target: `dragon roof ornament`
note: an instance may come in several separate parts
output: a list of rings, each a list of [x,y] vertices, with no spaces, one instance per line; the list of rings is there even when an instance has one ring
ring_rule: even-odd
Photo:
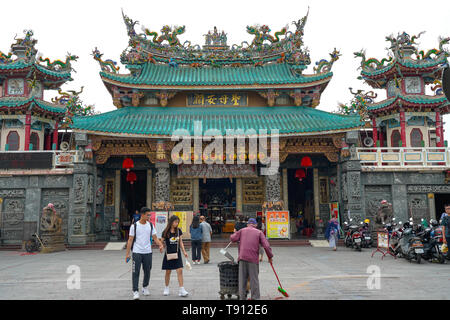
[[[41,70],[46,70],[53,75],[55,75],[59,72],[63,73],[63,77],[70,79],[70,73],[73,69],[71,66],[71,61],[76,61],[79,57],[68,53],[66,57],[65,61],[57,60],[52,61],[48,58],[43,59],[41,53],[39,53],[35,47],[37,40],[32,38],[34,34],[32,30],[23,30],[25,37],[18,38],[17,35],[14,37],[15,43],[12,44],[10,52],[7,55],[0,51],[0,66],[3,65],[3,69],[8,69],[8,64],[13,68],[18,63],[24,63],[33,68]]]
[[[136,33],[136,26],[140,23],[131,19],[122,12],[123,18],[129,38],[129,45],[121,55],[121,62],[131,69],[135,68],[140,69],[139,65],[147,63],[167,63],[172,62],[178,65],[187,65],[195,67],[209,66],[214,67],[230,66],[237,67],[247,65],[259,66],[271,62],[286,62],[294,66],[298,74],[311,63],[309,53],[303,42],[304,29],[309,12],[309,8],[306,16],[292,23],[296,28],[290,32],[288,25],[272,35],[270,28],[266,25],[247,26],[246,31],[254,37],[250,44],[245,40],[239,45],[234,43],[230,48],[227,44],[227,35],[224,31],[218,32],[216,27],[205,35],[205,44],[202,48],[199,44],[192,45],[190,41],[181,42],[178,36],[185,33],[185,26],[171,26],[166,25],[162,28],[160,34],[141,25],[142,33]]]
[[[416,67],[427,66],[434,61],[438,64],[449,56],[449,52],[443,47],[450,42],[450,37],[439,37],[439,49],[431,49],[426,52],[418,50],[418,44],[416,41],[424,32],[424,31],[412,36],[405,32],[400,33],[396,36],[392,35],[385,37],[386,41],[390,42],[390,45],[387,49],[389,58],[383,58],[381,61],[377,59],[373,58],[366,59],[366,52],[363,50],[354,53],[355,57],[359,57],[362,59],[360,67],[363,72],[372,72],[386,68],[398,62],[402,63],[406,62],[411,63]]]

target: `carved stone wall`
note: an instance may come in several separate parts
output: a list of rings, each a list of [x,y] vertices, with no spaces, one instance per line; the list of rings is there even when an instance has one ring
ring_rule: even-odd
[[[0,194],[2,195],[3,201],[0,205],[3,207],[1,211],[2,215],[2,239],[7,243],[15,243],[23,241],[23,232],[25,205],[25,190],[15,190],[0,190]]]
[[[155,180],[155,200],[156,202],[163,201],[167,201],[167,203],[170,199],[170,172],[168,167],[160,167],[156,169]]]
[[[364,200],[365,204],[365,217],[371,220],[369,221],[374,221],[378,211],[380,204],[381,200],[386,200],[390,203],[392,203],[392,193],[390,185],[378,185],[372,186],[366,185],[364,194],[365,194]]]
[[[266,201],[272,201],[272,202],[281,200],[281,191],[280,178],[280,174],[278,173],[279,174],[265,176],[266,178],[265,182],[266,196]]]
[[[430,219],[427,195],[425,194],[408,194],[408,214],[413,216],[414,222],[415,223],[420,223],[420,222],[422,218],[427,220],[428,222]]]

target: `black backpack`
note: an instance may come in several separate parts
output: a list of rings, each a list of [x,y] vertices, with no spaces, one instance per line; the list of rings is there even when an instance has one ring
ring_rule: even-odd
[[[133,250],[134,244],[136,240],[137,232],[137,222],[133,222],[135,223],[132,225],[134,225],[135,235],[133,239],[133,241],[131,247],[131,251]],[[150,241],[152,246],[153,242],[152,236],[153,234],[153,224],[150,222],[149,222],[151,226]]]

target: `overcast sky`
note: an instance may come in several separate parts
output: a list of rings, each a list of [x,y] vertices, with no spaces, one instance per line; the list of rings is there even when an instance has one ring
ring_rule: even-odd
[[[204,44],[204,34],[215,26],[228,34],[228,45],[245,41],[250,42],[254,38],[246,32],[246,25],[263,24],[269,25],[273,33],[288,25],[290,30],[295,29],[291,22],[302,18],[310,6],[310,11],[305,30],[304,41],[310,52],[312,63],[304,73],[311,74],[316,61],[329,58],[329,54],[335,47],[343,54],[333,67],[334,76],[323,94],[318,110],[335,111],[339,102],[348,103],[352,97],[347,88],[371,89],[357,79],[360,60],[353,57],[353,52],[366,48],[366,57],[387,58],[385,36],[405,31],[412,36],[422,31],[427,32],[418,39],[420,49],[426,50],[438,47],[438,36],[450,36],[450,0],[416,1],[380,0],[376,1],[352,0],[330,1],[323,0],[305,1],[252,1],[242,0],[206,1],[202,0],[160,1],[115,0],[105,1],[24,1],[3,3],[0,18],[0,51],[7,53],[15,35],[22,36],[24,29],[32,29],[38,42],[36,47],[46,58],[64,60],[67,52],[78,55],[80,60],[72,64],[76,71],[73,75],[74,80],[62,87],[68,90],[78,90],[81,86],[85,87],[81,99],[88,104],[94,104],[97,111],[104,112],[114,110],[112,99],[100,79],[98,63],[91,56],[92,49],[97,46],[104,55],[103,59],[111,59],[119,62],[121,52],[128,46],[128,39],[121,13],[121,7],[127,15],[153,31],[159,31],[163,25],[186,25],[186,32],[179,37],[181,41],[190,40],[192,44]],[[450,140],[450,116],[444,116],[446,140]],[[378,90],[378,101],[386,96],[383,90]],[[120,73],[126,73],[126,69],[121,64]],[[45,97],[49,98],[57,95],[56,91]],[[141,27],[136,25],[136,31],[141,33]]]

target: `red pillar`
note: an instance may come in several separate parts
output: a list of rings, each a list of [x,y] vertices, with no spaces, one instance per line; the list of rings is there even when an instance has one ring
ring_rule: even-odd
[[[436,146],[439,147],[443,147],[444,145],[443,129],[442,122],[441,114],[438,112],[436,112],[436,131],[437,141]]]
[[[52,149],[52,145],[50,144],[52,144],[51,140],[52,136],[51,138],[51,133],[49,132],[45,137],[45,150],[50,150]]]
[[[56,121],[55,126],[53,133],[53,139],[52,150],[57,150],[58,142],[58,121],[57,123]]]
[[[31,112],[29,112],[26,114],[25,123],[25,137],[24,150],[29,150],[30,141],[31,129]]]
[[[376,119],[374,118],[372,119],[373,133],[373,138],[375,148],[377,146],[378,134],[376,123]]]
[[[380,147],[384,147],[384,136],[383,131],[380,131],[380,140],[379,138],[380,142]]]
[[[405,115],[404,111],[400,111],[400,117],[401,133],[402,147],[406,147],[406,128],[405,119]]]

